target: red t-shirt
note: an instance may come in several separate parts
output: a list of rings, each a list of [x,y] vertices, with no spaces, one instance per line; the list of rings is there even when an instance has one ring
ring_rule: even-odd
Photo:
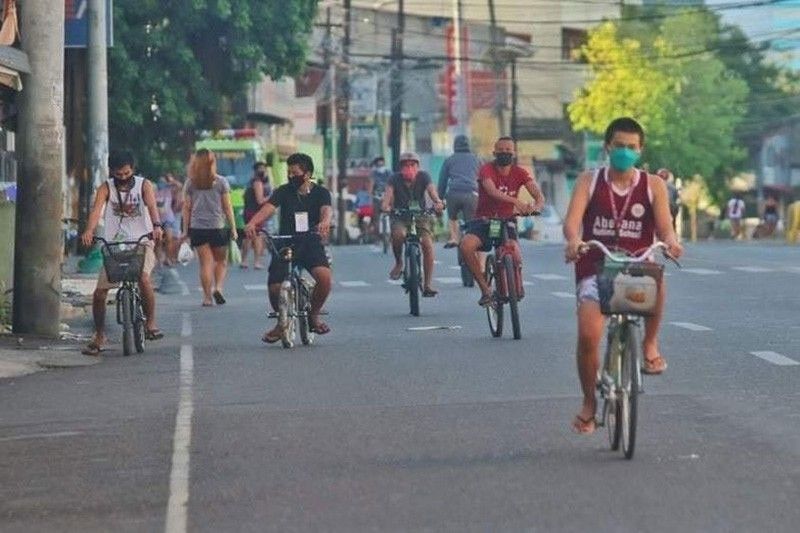
[[[479,169],[478,181],[491,180],[498,190],[511,197],[517,197],[520,188],[533,179],[528,170],[516,165],[512,165],[510,173],[506,176],[500,175],[496,166],[492,163],[486,163]],[[512,203],[501,202],[491,198],[481,185],[479,189],[479,195],[476,216],[480,218],[509,218],[514,215],[515,207]]]

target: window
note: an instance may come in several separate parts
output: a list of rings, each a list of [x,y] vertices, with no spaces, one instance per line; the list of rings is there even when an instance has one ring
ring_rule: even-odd
[[[579,62],[585,62],[585,59],[581,58],[580,51],[581,47],[586,44],[588,40],[587,31],[582,29],[568,28],[562,28],[562,59],[566,61]]]

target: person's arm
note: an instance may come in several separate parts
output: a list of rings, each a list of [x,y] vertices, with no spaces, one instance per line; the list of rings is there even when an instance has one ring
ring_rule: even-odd
[[[317,228],[318,231],[323,240],[327,240],[329,237],[333,213],[330,194],[326,194],[326,200],[320,208],[320,222]]]
[[[439,176],[438,187],[437,191],[440,198],[444,198],[446,195],[447,187],[449,178],[448,161],[450,160],[445,160],[440,170]]]
[[[269,200],[263,204],[253,216],[245,227],[245,235],[249,238],[255,238],[257,231],[257,227],[273,216],[277,208],[280,204],[279,193],[280,189],[274,191]]]
[[[383,212],[388,212],[392,210],[393,204],[393,196],[394,188],[392,184],[387,184],[385,189],[381,208]]]
[[[232,205],[229,191],[225,190],[221,196],[221,201],[224,213],[227,217],[229,223],[231,227],[231,233],[233,241],[238,239],[238,233],[236,227],[236,221]]]
[[[263,205],[267,200],[267,199],[264,193],[264,183],[260,180],[255,180],[253,184],[253,188],[256,202],[259,206]]]
[[[109,197],[109,188],[107,183],[103,183],[98,189],[96,195],[94,204],[88,220],[86,228],[81,239],[84,246],[91,246],[93,241],[94,233]]]
[[[443,211],[444,205],[437,191],[436,187],[432,182],[427,185],[426,191],[431,199],[434,205],[434,207],[437,213],[441,213]]]
[[[544,195],[535,178],[532,176],[524,185],[527,190],[531,195],[534,200],[534,211],[541,212],[544,207],[545,203],[545,199]]]
[[[153,238],[157,243],[162,237],[163,232],[155,194],[152,183],[147,180],[145,180],[142,187],[142,194],[143,200],[148,210],[154,227],[153,232]]]
[[[579,256],[580,246],[582,243],[580,232],[582,224],[582,220],[588,206],[590,199],[590,190],[593,177],[591,173],[586,172],[579,177],[575,185],[566,216],[563,223],[563,233],[566,241],[565,252],[565,259],[569,262],[577,260]]]
[[[683,249],[678,241],[672,225],[672,219],[669,208],[669,198],[666,186],[660,177],[653,175],[648,175],[649,184],[653,197],[652,201],[656,228],[656,236],[667,245],[669,254],[676,259],[682,255]]]
[[[482,189],[489,197],[497,201],[514,205],[519,211],[524,211],[529,207],[526,203],[519,199],[503,193],[499,190],[491,179],[487,177],[481,177],[479,182]]]

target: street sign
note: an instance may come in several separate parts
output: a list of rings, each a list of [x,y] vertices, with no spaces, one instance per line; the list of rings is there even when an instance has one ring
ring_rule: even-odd
[[[65,47],[70,48],[86,48],[88,45],[88,35],[89,31],[88,16],[88,8],[89,0],[65,0]],[[107,38],[107,46],[113,46],[113,4],[112,0],[106,0]]]

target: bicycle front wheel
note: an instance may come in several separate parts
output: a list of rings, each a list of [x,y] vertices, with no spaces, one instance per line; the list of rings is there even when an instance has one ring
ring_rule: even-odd
[[[497,300],[486,306],[487,315],[490,331],[493,337],[501,337],[503,332],[503,305],[501,301]],[[490,288],[499,287],[498,273],[496,267],[494,255],[491,254],[487,256],[485,265],[484,276],[487,284]]]
[[[291,286],[281,288],[279,303],[279,323],[282,329],[281,343],[284,348],[293,348],[296,336],[296,322],[295,318],[296,302],[296,296],[295,292]]]
[[[416,244],[407,246],[406,253],[407,275],[407,289],[409,296],[410,314],[414,316],[419,316],[420,312],[420,303],[421,267],[420,248]]]
[[[143,353],[145,344],[144,312],[143,312],[141,299],[137,294],[134,298],[134,312],[133,331],[135,348],[137,353]]]
[[[315,334],[311,331],[310,312],[310,292],[308,286],[302,279],[298,278],[297,283],[298,293],[297,304],[297,311],[298,327],[301,341],[303,345],[310,345],[314,342]]]
[[[129,356],[135,352],[134,329],[134,315],[133,300],[131,292],[126,289],[120,289],[119,300],[119,304],[121,308],[123,335],[123,356]]]
[[[622,359],[621,375],[622,379],[622,400],[621,404],[622,430],[622,449],[626,459],[632,459],[635,448],[638,413],[638,400],[641,352],[641,336],[639,326],[633,322],[629,322],[626,327],[626,345]]]
[[[620,446],[622,427],[621,423],[623,418],[621,407],[620,388],[621,378],[620,371],[622,363],[622,358],[621,354],[624,347],[620,335],[621,327],[612,326],[611,332],[608,336],[606,352],[604,372],[613,381],[608,385],[614,389],[609,392],[614,396],[610,398],[606,398],[604,406],[604,419],[607,427],[610,447],[611,451],[617,451]]]
[[[518,306],[517,281],[516,276],[516,270],[513,259],[510,255],[503,256],[503,266],[508,299],[513,336],[515,340],[521,339],[521,330]]]

